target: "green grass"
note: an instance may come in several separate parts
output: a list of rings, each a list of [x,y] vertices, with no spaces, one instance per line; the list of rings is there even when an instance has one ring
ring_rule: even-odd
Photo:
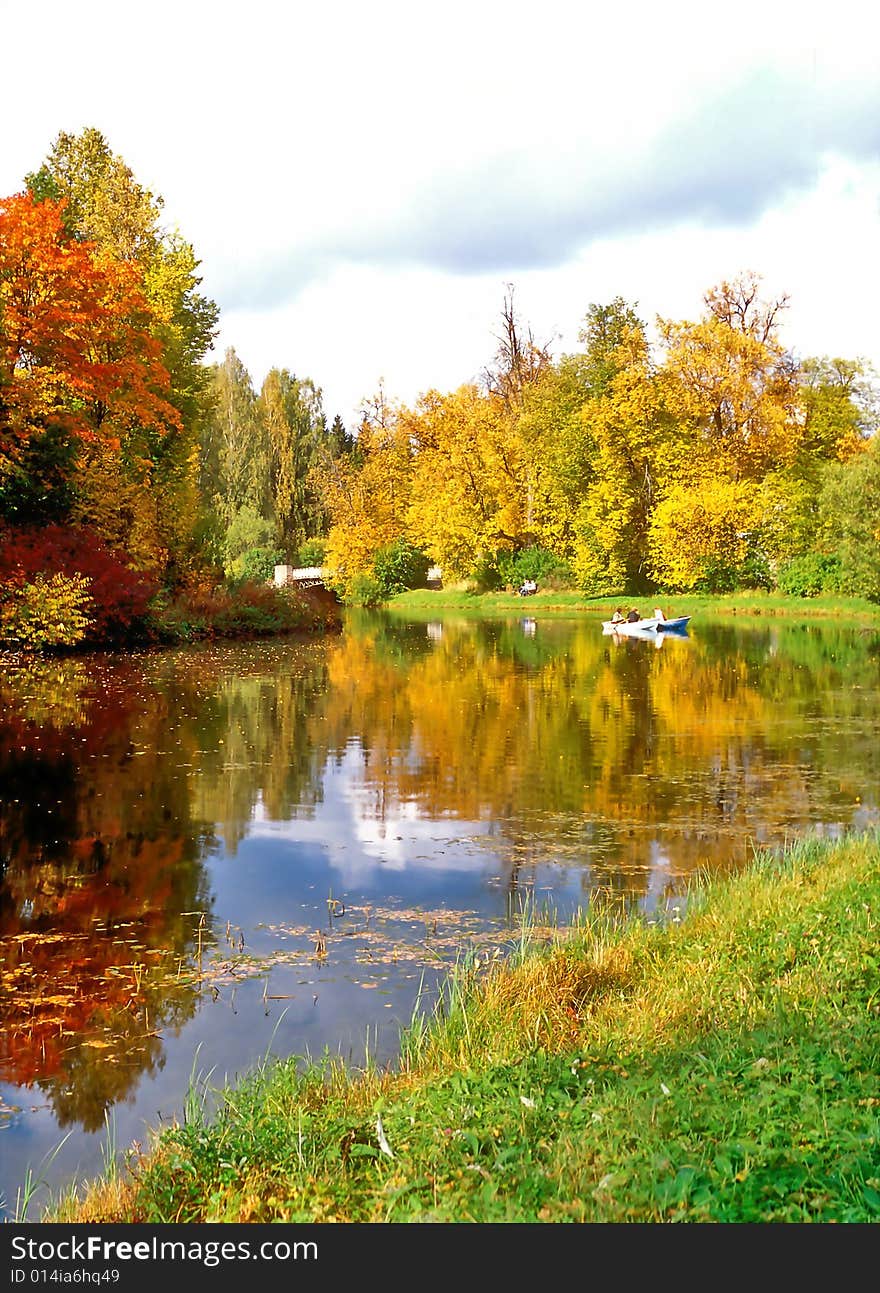
[[[643,597],[591,597],[572,591],[544,591],[527,598],[503,592],[478,594],[460,589],[436,590],[408,590],[385,603],[388,610],[409,613],[453,611],[479,615],[533,614],[537,611],[594,616],[598,619],[609,619],[615,607],[635,605],[647,616],[659,604],[670,618],[687,615],[709,618],[733,616],[784,616],[802,619],[816,617],[844,618],[859,624],[880,624],[880,606],[864,599],[826,596],[811,598],[792,597],[780,593],[748,592],[722,595],[678,594],[654,594]]]
[[[124,1186],[117,1180],[56,1206],[51,1219],[86,1221],[284,1221],[877,1222],[880,1208],[880,834],[867,834],[835,843],[801,842],[780,855],[762,854],[740,875],[695,886],[681,923],[616,922],[597,913],[567,931],[525,933],[504,962],[465,961],[447,985],[441,1012],[429,1020],[415,1016],[395,1072],[350,1071],[337,1061],[268,1063],[222,1095],[218,1112],[209,1119],[202,1099],[189,1100],[187,1120],[163,1133]]]

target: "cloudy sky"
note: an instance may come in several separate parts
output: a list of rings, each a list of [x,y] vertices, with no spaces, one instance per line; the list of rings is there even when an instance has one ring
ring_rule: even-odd
[[[234,345],[257,386],[274,364],[322,386],[325,409],[354,426],[358,406],[383,380],[388,396],[409,403],[430,387],[448,390],[475,378],[490,359],[506,284],[513,283],[521,316],[556,355],[573,349],[588,305],[622,295],[645,317],[697,317],[706,288],[747,269],[762,274],[767,294],[791,296],[782,337],[796,353],[864,356],[880,370],[880,336],[875,313],[880,290],[880,20],[867,0],[743,0],[727,7],[686,0],[596,5],[587,0],[450,0],[436,6],[394,1],[153,0],[141,7],[108,0],[0,1],[5,122],[0,143],[0,195],[16,192],[59,133],[96,125],[145,186],[164,197],[166,220],[193,243],[202,261],[203,289],[222,307],[217,352]]]

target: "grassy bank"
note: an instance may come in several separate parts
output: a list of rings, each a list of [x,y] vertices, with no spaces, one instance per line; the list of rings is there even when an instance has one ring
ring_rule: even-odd
[[[623,929],[598,917],[488,965],[465,964],[449,983],[442,1014],[405,1035],[398,1071],[350,1073],[339,1063],[268,1065],[222,1095],[219,1112],[209,1119],[194,1095],[182,1125],[166,1130],[132,1172],[93,1186],[80,1204],[68,1199],[52,1219],[87,1221],[602,1221],[859,1222],[880,1220],[880,836],[874,834],[837,843],[800,842],[780,857],[764,854],[735,878],[708,882],[692,894],[686,919],[666,926],[635,921]]]
[[[777,593],[749,592],[721,595],[654,595],[642,598],[590,597],[578,592],[543,591],[526,598],[504,592],[477,594],[460,589],[420,589],[399,594],[386,604],[388,610],[420,614],[433,612],[452,611],[489,616],[510,614],[531,615],[538,611],[593,616],[598,620],[608,619],[616,607],[635,605],[647,616],[655,605],[661,605],[669,618],[688,615],[704,618],[735,616],[781,616],[800,619],[816,617],[845,619],[863,625],[880,625],[880,606],[861,598],[830,597],[800,598]]]

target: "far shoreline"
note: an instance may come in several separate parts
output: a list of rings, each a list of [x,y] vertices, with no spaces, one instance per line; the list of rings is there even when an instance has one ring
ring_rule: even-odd
[[[375,608],[402,614],[449,611],[484,616],[512,613],[532,617],[536,611],[561,616],[593,617],[600,622],[609,618],[617,607],[627,610],[633,605],[648,616],[656,605],[662,607],[668,618],[685,615],[724,619],[731,617],[800,620],[830,619],[848,620],[860,627],[880,627],[880,605],[858,597],[822,596],[805,598],[776,593],[754,591],[725,594],[669,594],[653,593],[640,596],[594,596],[574,591],[542,591],[524,598],[512,592],[474,592],[460,585],[445,589],[413,589],[399,594]]]

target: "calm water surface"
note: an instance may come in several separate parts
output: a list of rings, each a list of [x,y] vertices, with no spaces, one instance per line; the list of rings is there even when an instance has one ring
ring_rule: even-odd
[[[420,992],[430,1006],[440,977],[463,948],[503,949],[525,904],[565,921],[600,891],[660,919],[680,907],[689,876],[739,867],[754,847],[812,833],[831,835],[880,821],[880,634],[838,626],[694,623],[687,638],[614,644],[593,621],[534,617],[501,621],[419,620],[352,614],[342,635],[323,641],[223,645],[118,659],[104,657],[36,663],[0,674],[0,1192],[8,1216],[29,1167],[55,1189],[73,1176],[99,1174],[109,1139],[123,1148],[179,1113],[190,1078],[230,1079],[267,1053],[390,1059]]]

